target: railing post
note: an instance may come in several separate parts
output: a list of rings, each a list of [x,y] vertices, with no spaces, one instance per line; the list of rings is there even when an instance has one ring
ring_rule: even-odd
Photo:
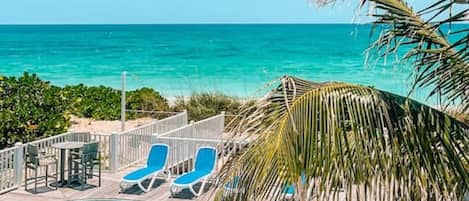
[[[188,113],[186,109],[183,110],[184,116],[182,124],[179,125],[185,125],[187,123],[188,119]]]
[[[189,137],[194,137],[196,134],[196,129],[194,125],[195,121],[193,120],[192,119],[189,123],[190,127],[190,134],[189,136],[179,136],[182,137],[187,137],[191,136]]]
[[[119,143],[120,145],[119,139],[120,135],[118,133],[114,132],[111,134],[110,141],[110,167],[111,171],[116,172],[118,171],[119,165]]]
[[[126,116],[126,83],[126,71],[122,72],[122,81],[121,98],[121,132],[125,131],[125,123],[126,119],[125,114]]]
[[[151,135],[151,144],[154,144],[158,142],[158,134],[155,133]]]
[[[226,118],[225,113],[226,115],[225,111],[222,111],[221,113],[222,117],[221,126],[220,124],[221,128],[221,132],[223,132],[220,134],[224,134],[223,133],[225,129],[225,116]]]
[[[15,145],[16,148],[14,154],[14,163],[15,179],[16,185],[21,186],[22,182],[23,166],[24,156],[23,149],[23,145],[21,142],[17,142]]]

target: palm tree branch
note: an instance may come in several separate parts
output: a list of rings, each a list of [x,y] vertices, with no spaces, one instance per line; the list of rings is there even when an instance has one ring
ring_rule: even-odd
[[[469,182],[468,174],[469,166],[468,126],[436,110],[410,99],[372,88],[340,83],[312,83],[292,77],[282,77],[281,84],[260,101],[254,112],[248,110],[252,116],[262,114],[262,118],[241,118],[239,124],[252,124],[248,119],[266,120],[264,125],[254,124],[260,128],[248,134],[257,137],[246,150],[234,158],[234,162],[223,167],[219,187],[233,179],[233,175],[240,177],[242,189],[250,189],[234,196],[233,200],[259,199],[268,200],[277,200],[283,197],[282,190],[287,184],[295,184],[296,196],[300,199],[315,197],[322,201],[332,199],[340,194],[336,189],[344,189],[346,196],[371,196],[377,194],[376,200],[384,200],[389,197],[406,195],[402,200],[430,199],[429,195],[450,199],[463,195]],[[235,130],[231,133],[236,136],[246,132]],[[276,121],[267,120],[274,117]],[[283,95],[288,98],[278,98]],[[280,109],[280,113],[275,110]]]

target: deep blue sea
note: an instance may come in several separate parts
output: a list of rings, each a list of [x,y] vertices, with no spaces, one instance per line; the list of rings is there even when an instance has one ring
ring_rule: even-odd
[[[408,68],[392,65],[389,60],[386,65],[381,61],[372,66],[364,66],[365,57],[364,52],[370,42],[370,26],[366,25],[36,25],[34,26],[0,26],[0,74],[11,76],[19,76],[25,71],[38,74],[41,78],[48,80],[57,85],[85,83],[89,85],[105,85],[119,88],[121,71],[128,71],[128,88],[151,87],[170,97],[185,95],[189,95],[193,92],[208,91],[217,91],[242,97],[252,96],[266,83],[283,75],[292,75],[315,81],[340,81],[373,86],[406,96],[410,85],[408,79]]]

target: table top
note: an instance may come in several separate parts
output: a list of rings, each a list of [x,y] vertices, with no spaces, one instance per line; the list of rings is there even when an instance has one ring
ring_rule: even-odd
[[[81,148],[83,147],[85,143],[83,142],[74,141],[70,141],[68,142],[62,142],[51,145],[51,147],[58,149],[76,149]]]

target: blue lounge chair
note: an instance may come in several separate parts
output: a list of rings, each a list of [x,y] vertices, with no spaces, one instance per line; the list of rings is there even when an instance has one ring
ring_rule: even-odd
[[[240,178],[239,176],[235,176],[233,179],[225,184],[225,191],[230,192],[235,192],[237,191]]]
[[[239,193],[240,192],[239,185],[240,181],[240,177],[239,176],[235,176],[235,177],[225,184],[224,188],[223,197],[225,198],[233,194]]]
[[[169,152],[169,146],[165,144],[154,144],[151,148],[148,157],[146,166],[133,171],[129,173],[122,178],[120,187],[122,192],[125,188],[124,189],[124,184],[131,185],[137,184],[141,190],[145,192],[149,191],[153,185],[157,177],[160,173],[164,173],[164,169],[165,171]],[[149,186],[145,189],[141,183],[147,179],[151,179]],[[171,178],[170,177],[170,173],[168,170],[167,175],[167,179]]]
[[[208,178],[212,175],[215,170],[215,167],[217,159],[217,150],[213,147],[202,147],[198,149],[198,150],[194,164],[194,169],[190,172],[186,173],[175,179],[171,185],[170,190],[171,194],[174,195],[175,189],[173,188],[179,188],[183,189],[188,187],[192,193],[196,196],[200,196],[204,188],[204,186]],[[201,188],[197,194],[193,188],[195,184],[200,183],[198,182],[202,182]]]
[[[283,192],[282,193],[284,194],[285,198],[291,200],[289,199],[293,199],[293,196],[295,192],[295,186],[292,184],[288,184],[290,185],[286,185],[283,189]]]
[[[284,187],[282,191],[282,192],[285,196],[286,199],[291,200],[293,199],[293,196],[295,192],[295,185],[293,184],[289,184],[285,186]],[[306,183],[306,177],[304,173],[302,173],[301,176],[301,181],[303,185]]]

